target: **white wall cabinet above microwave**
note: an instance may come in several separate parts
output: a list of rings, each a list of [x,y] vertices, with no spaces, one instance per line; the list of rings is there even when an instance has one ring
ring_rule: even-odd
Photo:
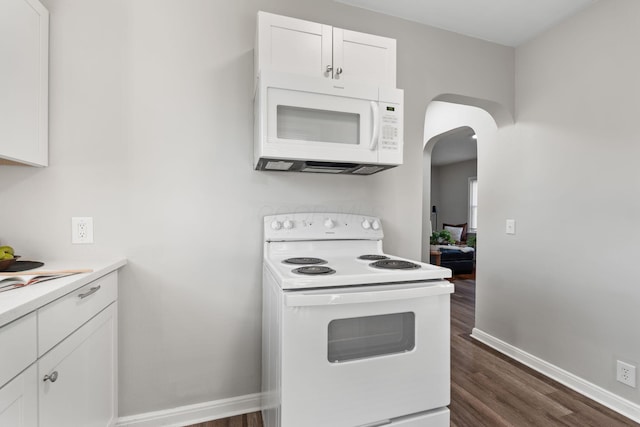
[[[396,43],[394,39],[337,28],[331,26],[263,12],[258,12],[258,20],[254,64],[256,77],[261,70],[270,70],[330,79],[396,88]]]
[[[1,0],[0,8],[0,75],[0,163],[16,163],[40,166],[48,166],[48,74],[49,14],[45,7],[37,0]]]

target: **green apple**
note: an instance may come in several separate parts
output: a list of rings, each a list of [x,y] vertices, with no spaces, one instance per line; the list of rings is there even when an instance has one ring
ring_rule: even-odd
[[[8,253],[12,255],[12,256],[15,254],[14,249],[10,246],[6,246],[0,246],[0,252]]]

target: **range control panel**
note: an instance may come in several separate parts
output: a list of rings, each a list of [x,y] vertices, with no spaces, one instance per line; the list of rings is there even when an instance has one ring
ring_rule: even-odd
[[[289,214],[270,215],[264,217],[264,235],[265,241],[288,241],[311,240],[381,240],[383,236],[382,225],[379,218],[366,215],[335,213],[291,213]]]

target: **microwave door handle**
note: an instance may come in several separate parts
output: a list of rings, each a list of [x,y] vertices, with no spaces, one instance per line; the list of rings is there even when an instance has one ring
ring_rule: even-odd
[[[379,111],[378,102],[370,102],[372,114],[373,126],[372,133],[372,137],[370,143],[369,149],[372,151],[376,149],[378,144],[379,132]]]

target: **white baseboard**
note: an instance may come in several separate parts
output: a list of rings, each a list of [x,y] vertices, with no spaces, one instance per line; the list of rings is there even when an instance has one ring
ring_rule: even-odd
[[[640,422],[640,405],[636,404],[562,369],[507,343],[488,334],[476,328],[472,330],[471,337],[539,372],[589,398],[637,422]]]
[[[165,410],[157,411],[129,416],[119,418],[116,424],[117,427],[177,427],[209,421],[257,411],[261,410],[261,405],[262,397],[261,393],[247,395],[184,406]]]

